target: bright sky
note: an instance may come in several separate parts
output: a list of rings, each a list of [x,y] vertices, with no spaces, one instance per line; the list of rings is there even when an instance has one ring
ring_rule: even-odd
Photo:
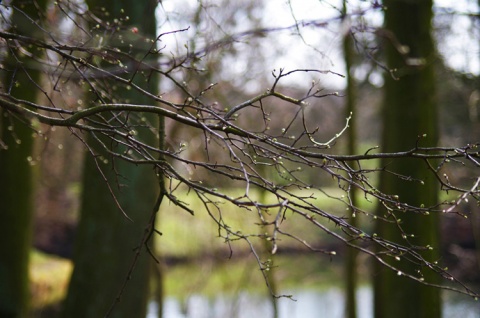
[[[290,34],[293,32],[281,32],[274,35],[274,41],[269,45],[280,47],[275,56],[269,56],[268,68],[264,71],[270,73],[273,68],[283,68],[290,70],[301,68],[314,68],[334,71],[340,73],[345,73],[342,54],[339,48],[343,34],[338,32],[338,23],[328,20],[337,15],[342,2],[338,0],[321,1],[317,0],[266,0],[265,9],[262,13],[262,21],[266,27],[282,27],[294,25],[295,21],[310,20],[322,20],[329,21],[328,25],[320,28],[304,27],[300,29],[301,37]],[[443,39],[439,41],[438,48],[450,66],[467,73],[480,74],[480,31],[473,28],[472,21],[466,14],[455,18],[450,25],[451,29]],[[435,4],[437,13],[443,8],[451,8],[457,12],[472,13],[478,12],[477,1],[469,0],[436,0]],[[163,7],[167,13],[184,12],[198,5],[198,0],[163,0]],[[323,75],[320,80],[325,81],[328,86],[340,88],[345,85],[344,80],[338,76],[330,75]],[[350,0],[349,5],[353,12],[369,9],[371,1]],[[370,23],[380,26],[382,22],[382,14],[378,11],[370,11],[366,16]],[[231,72],[244,69],[244,63],[236,61],[237,65],[232,65]],[[372,76],[370,80],[377,84],[381,84],[381,75]],[[237,26],[238,32],[248,30],[248,26]],[[178,37],[179,43],[183,47],[182,40]],[[206,3],[216,3],[217,1],[206,1]],[[293,81],[298,80],[292,76]]]

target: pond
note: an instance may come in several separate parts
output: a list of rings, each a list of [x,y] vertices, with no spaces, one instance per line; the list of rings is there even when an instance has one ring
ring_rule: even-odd
[[[226,317],[235,318],[268,317],[273,317],[273,311],[270,301],[267,297],[262,297],[242,291],[237,297],[226,297],[219,295],[213,298],[200,295],[193,295],[182,301],[173,297],[167,297],[164,306],[164,318],[222,318]],[[289,292],[295,296],[296,301],[288,299],[280,299],[278,304],[279,318],[309,318],[317,317],[344,318],[344,298],[341,289],[333,287],[326,290],[297,290]],[[480,317],[480,303],[466,297],[459,297],[444,294],[443,318],[476,318]],[[372,305],[372,291],[370,287],[364,286],[357,291],[358,307],[358,318],[373,318]],[[150,313],[146,318],[154,318],[157,309],[156,304],[152,302],[150,306]]]
[[[228,262],[204,262],[171,267],[166,270],[165,298],[163,308],[163,318],[231,318],[274,317],[272,303],[259,270],[251,260],[242,259]],[[282,265],[276,268],[275,276],[282,295],[292,295],[292,299],[284,297],[278,300],[278,318],[302,318],[319,317],[344,318],[344,297],[342,287],[342,265],[337,263],[300,256],[276,259],[276,263]],[[443,292],[443,318],[480,318],[480,302],[466,296],[451,292]],[[357,290],[357,306],[358,318],[373,318],[373,296],[371,287],[366,280]],[[156,318],[157,303],[151,302],[147,318]]]

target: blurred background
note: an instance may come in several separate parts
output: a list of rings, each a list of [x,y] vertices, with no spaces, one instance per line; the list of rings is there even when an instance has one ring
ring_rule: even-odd
[[[357,126],[358,154],[380,144],[382,127],[381,109],[385,71],[377,60],[382,50],[375,30],[383,25],[383,12],[376,1],[348,1],[349,20],[342,19],[342,1],[279,1],[275,0],[245,1],[213,0],[209,1],[163,0],[156,6],[157,34],[188,27],[187,31],[163,37],[159,45],[178,56],[189,52],[200,52],[197,67],[204,72],[184,72],[178,76],[190,90],[197,91],[215,82],[215,88],[209,92],[208,99],[220,108],[235,105],[262,92],[272,85],[272,71],[314,68],[332,72],[292,74],[279,84],[281,92],[289,96],[303,96],[314,81],[329,96],[311,101],[307,117],[319,127],[326,142],[345,127],[347,79],[336,74],[347,74],[342,44],[351,27],[358,31],[350,68],[356,88],[356,110],[354,116]],[[196,211],[194,217],[172,204],[163,204],[156,221],[162,236],[156,236],[155,254],[161,259],[151,279],[164,281],[162,289],[152,282],[152,294],[161,293],[163,297],[162,311],[165,318],[190,317],[345,317],[344,275],[345,247],[331,236],[324,235],[305,221],[290,222],[285,230],[300,234],[315,247],[338,251],[335,257],[311,253],[295,240],[283,240],[274,258],[271,279],[278,294],[286,295],[274,303],[255,258],[246,242],[225,242],[201,201],[186,189],[179,188],[176,195]],[[33,317],[59,317],[62,302],[66,295],[73,266],[71,262],[80,213],[85,146],[67,130],[45,126],[44,138],[37,138],[32,163],[35,167],[34,227],[30,269]],[[434,2],[433,33],[438,56],[434,66],[438,100],[440,146],[455,146],[479,141],[480,107],[480,47],[479,2],[463,0],[454,1],[440,0]],[[480,286],[480,221],[478,204],[473,200],[461,206],[468,218],[447,214],[441,220],[441,260],[455,277],[474,286]],[[166,120],[166,144],[172,148],[184,148],[182,157],[197,161],[207,160],[204,135],[173,120]],[[304,170],[297,173],[303,181],[323,189],[310,191],[325,210],[340,216],[345,213],[345,206],[337,202],[341,194],[330,175]],[[373,317],[371,274],[371,259],[359,253],[357,269],[359,285],[356,292],[358,317]],[[480,317],[480,304],[472,298],[449,292],[442,292],[443,317]],[[231,227],[242,232],[263,234],[257,213],[225,203],[221,213]],[[291,122],[296,122],[287,131],[293,136],[301,134],[304,126],[294,120],[297,109],[285,103],[277,102],[265,106],[264,111],[277,117],[267,127],[272,132],[280,132]],[[175,163],[178,170],[194,179],[233,195],[241,196],[244,190],[229,179],[213,178],[205,170],[192,168],[181,163]],[[185,98],[171,82],[159,80],[163,99],[181,102]],[[451,173],[458,184],[469,186],[472,176],[479,176],[478,169],[460,167]],[[243,126],[254,131],[267,124],[253,111],[243,113],[239,120]],[[72,88],[73,94],[63,97],[63,102],[76,109],[80,103],[80,88]],[[329,152],[346,153],[348,139],[342,135]],[[149,304],[147,317],[158,317],[159,307],[158,297],[154,296]],[[208,156],[222,161],[225,154],[220,146],[210,145]],[[253,191],[250,196],[265,202],[275,202],[267,194]],[[253,243],[269,261],[268,251],[259,239]],[[360,200],[360,205],[367,211],[375,210],[375,204]],[[107,20],[110,7],[95,13]],[[270,176],[281,184],[283,174],[279,172]],[[364,228],[372,228],[370,221],[364,219]]]

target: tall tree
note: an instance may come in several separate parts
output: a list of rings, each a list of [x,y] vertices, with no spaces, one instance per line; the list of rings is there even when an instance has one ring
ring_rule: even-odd
[[[383,115],[384,130],[382,144],[383,151],[391,152],[414,148],[417,141],[422,145],[435,146],[437,142],[437,113],[435,103],[434,72],[435,50],[431,32],[432,0],[411,1],[407,0],[385,0],[385,26],[383,33],[386,43],[386,62],[392,73],[385,76],[385,93]],[[426,281],[435,282],[436,278],[427,267],[420,267],[412,262],[402,262],[406,255],[398,254],[397,261],[392,257],[392,261],[400,270],[396,272],[377,266],[374,275],[374,309],[376,317],[441,317],[440,291],[417,283],[402,276],[402,272],[422,276]],[[406,180],[389,173],[381,174],[380,189],[384,192],[395,196],[410,205],[430,207],[436,203],[438,189],[435,185],[435,176],[423,165],[410,159],[404,160],[383,160],[382,165],[385,169],[401,175],[414,177]],[[377,234],[391,241],[407,244],[412,248],[416,246],[439,246],[438,219],[431,216],[423,216],[419,213],[405,212],[399,210],[387,211],[380,205],[378,214],[389,219],[393,223],[378,223]],[[432,262],[438,258],[438,250],[430,251],[428,257]],[[403,228],[403,233],[397,230]],[[413,232],[415,237],[410,237]]]
[[[355,81],[352,75],[353,61],[354,55],[352,39],[350,31],[344,36],[342,45],[346,71],[346,117],[352,116],[349,123],[350,128],[348,132],[347,147],[347,153],[356,155],[357,151],[356,118],[352,115],[355,113],[356,96]],[[357,273],[357,264],[356,259],[358,252],[353,248],[348,248],[346,252],[345,267],[345,296],[346,300],[345,305],[346,317],[351,318],[356,318],[356,301]],[[349,192],[353,206],[358,206],[356,195],[357,192],[355,187],[352,187]],[[343,23],[350,23],[347,13],[347,1],[343,0]],[[350,222],[353,226],[357,226],[356,210],[353,210]]]
[[[28,312],[29,284],[29,277],[28,270],[32,231],[33,203],[33,170],[30,164],[33,145],[33,130],[21,120],[14,115],[6,111],[0,111],[0,232],[2,236],[0,243],[0,305],[0,317],[26,317]],[[24,48],[10,42],[7,51],[8,56],[4,68],[6,72],[2,75],[3,89],[8,92],[14,97],[30,102],[34,102],[40,90],[38,85],[41,75],[40,69],[29,55],[38,55],[41,51],[34,49],[28,53],[20,51]],[[20,7],[14,7],[10,23],[11,31],[23,35],[30,35],[34,32],[39,32],[38,24],[42,17],[47,1],[27,1]],[[2,14],[2,18],[7,17]]]
[[[81,213],[73,259],[75,264],[63,313],[63,317],[101,317],[107,314],[112,317],[145,317],[150,293],[150,281],[151,259],[140,244],[147,224],[149,224],[158,193],[158,188],[152,166],[139,166],[111,157],[106,148],[114,147],[114,151],[126,152],[135,150],[128,146],[128,142],[116,144],[108,140],[109,136],[102,136],[99,132],[97,140],[90,138],[91,149],[95,156],[87,155],[83,178],[83,191],[81,201]],[[98,10],[102,5],[105,16],[110,21],[121,21],[126,24],[118,27],[126,32],[118,35],[129,40],[132,47],[118,47],[137,60],[141,60],[150,47],[154,47],[156,31],[155,11],[156,1],[137,2],[129,1],[93,1],[86,1],[92,10]],[[138,140],[158,147],[158,119],[156,115],[146,115],[138,118],[138,122],[131,133]],[[157,77],[139,71],[139,64],[134,62],[125,76],[130,78],[134,84],[150,92],[157,92]],[[116,101],[148,105],[153,103],[145,95],[127,85],[118,89],[111,102]],[[126,127],[131,118],[125,113],[119,116],[104,117],[105,122],[115,122],[121,127]],[[136,249],[143,249],[133,268],[132,262]],[[102,103],[106,101],[98,95],[94,103]],[[122,215],[119,206],[123,209],[127,216]],[[123,288],[126,277],[129,282]]]

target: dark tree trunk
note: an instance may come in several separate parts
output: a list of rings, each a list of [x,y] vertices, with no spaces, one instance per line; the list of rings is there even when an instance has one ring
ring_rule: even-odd
[[[397,70],[393,72],[394,78],[388,74],[385,77],[385,94],[383,114],[384,130],[382,144],[382,152],[392,152],[414,148],[419,136],[427,135],[419,140],[421,146],[435,146],[437,142],[437,113],[435,101],[434,72],[435,50],[431,34],[432,0],[413,1],[409,0],[388,0],[383,2],[387,8],[385,12],[385,28],[383,32],[386,50],[387,66]],[[426,318],[441,317],[440,290],[422,285],[377,264],[373,273],[374,285],[375,317],[412,317],[422,317]],[[425,184],[415,181],[406,181],[387,173],[382,174],[380,182],[380,190],[390,195],[398,195],[400,201],[419,206],[423,204],[427,207],[436,203],[439,189],[435,185],[435,176],[428,171],[427,166],[411,159],[405,160],[383,160],[382,165],[390,171],[422,180]],[[415,238],[409,238],[409,242],[416,245],[439,247],[439,229],[437,215],[422,215],[395,211],[397,218],[401,219],[401,225],[407,234],[415,234]],[[387,260],[405,272],[417,275],[423,275],[426,281],[437,282],[438,277],[428,269],[419,267],[405,260],[398,262],[391,258]],[[404,244],[408,242],[399,234],[397,226],[379,221],[376,232],[380,237]],[[423,254],[429,261],[438,260],[439,251],[436,249]],[[389,217],[380,204],[378,214]]]
[[[159,191],[155,171],[151,165],[136,165],[112,158],[100,145],[90,138],[94,151],[102,157],[94,158],[91,154],[87,154],[83,178],[83,192],[81,200],[81,217],[77,234],[73,259],[75,264],[63,313],[63,317],[103,317],[109,311],[112,304],[116,303],[109,317],[145,317],[150,294],[151,266],[152,259],[144,247],[132,274],[128,276],[132,261],[151,216]],[[155,39],[156,30],[155,19],[155,1],[138,2],[132,1],[93,1],[87,1],[91,9],[103,7],[110,13],[108,20],[129,16],[125,26],[138,28],[138,35]],[[152,104],[152,101],[141,93],[121,87],[115,95],[118,100],[139,104]],[[134,83],[154,93],[159,85],[156,75],[147,80],[145,75],[137,74]],[[144,141],[150,145],[155,145],[157,135],[151,129],[138,127],[136,138]],[[152,44],[143,40],[138,42],[139,47],[134,47],[130,54],[144,54]],[[99,170],[99,168],[107,179],[118,202],[131,220],[127,219],[118,208]],[[156,115],[145,115],[146,123],[158,129],[158,119]],[[127,276],[129,280],[120,299],[116,299]],[[105,145],[112,146],[111,142],[104,138]],[[126,150],[119,146],[114,150],[120,152]],[[136,31],[129,35],[133,37],[137,36]],[[149,245],[153,247],[153,239]],[[129,48],[119,47],[124,50]]]
[[[346,116],[352,116],[349,125],[347,144],[347,154],[357,154],[356,113],[355,107],[356,101],[356,96],[355,81],[351,74],[353,65],[353,61],[354,55],[352,38],[349,32],[343,39],[343,52],[346,69],[346,77],[347,81],[346,90]],[[345,291],[346,305],[345,309],[347,318],[357,318],[356,305],[357,271],[357,262],[356,260],[358,252],[352,248],[348,248],[346,253],[345,266]],[[357,206],[356,188],[352,188],[350,192],[351,199],[353,206]],[[351,211],[352,215],[349,221],[352,226],[357,226],[357,219],[355,211]],[[345,0],[343,2],[343,11],[344,19],[347,19],[347,4]]]
[[[27,317],[29,308],[29,257],[31,246],[33,210],[33,169],[32,165],[33,135],[34,131],[25,123],[19,120],[13,115],[5,111],[0,111],[0,231],[1,235],[0,244],[0,317]],[[11,90],[11,96],[34,103],[40,90],[36,87],[42,75],[38,67],[32,67],[32,59],[14,48],[12,50],[4,63],[6,67],[1,70],[6,70],[2,77],[2,86],[5,91]],[[23,13],[14,10],[11,17],[12,31],[22,35],[31,35],[36,29],[31,20],[27,19],[26,15],[37,21],[41,20],[47,1],[35,1],[38,7],[34,6],[33,1],[27,1],[21,8]],[[31,54],[39,54],[36,50]]]

